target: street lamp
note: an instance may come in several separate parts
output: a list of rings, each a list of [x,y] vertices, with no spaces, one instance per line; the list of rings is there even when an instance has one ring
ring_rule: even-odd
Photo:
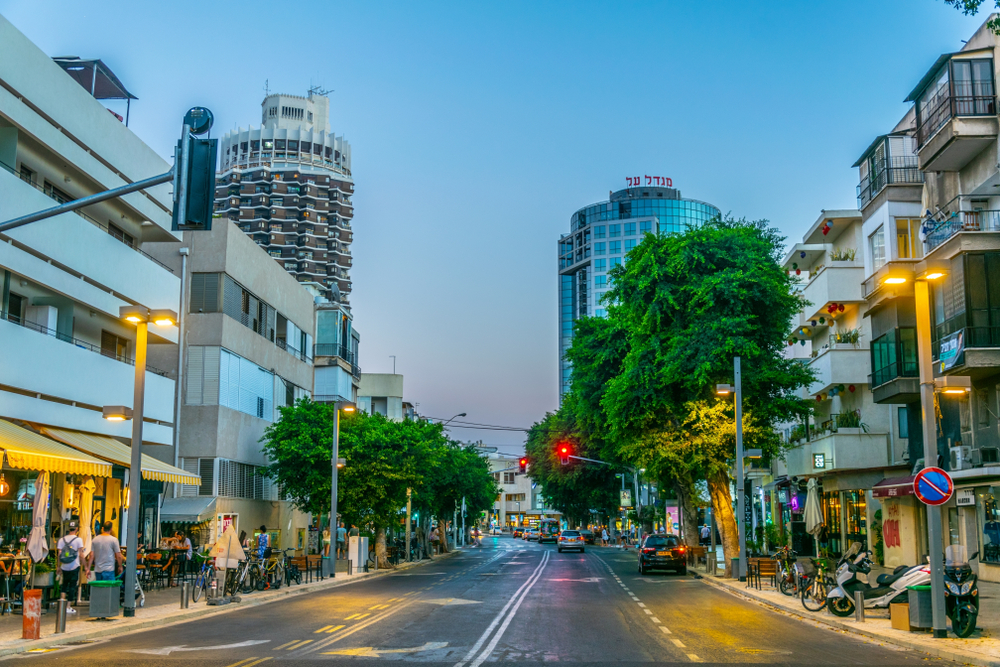
[[[442,426],[446,426],[449,422],[459,417],[466,417],[467,413],[463,412],[456,415],[443,422]]]
[[[938,457],[934,402],[935,380],[933,376],[931,340],[931,316],[929,302],[928,282],[939,279],[946,275],[949,267],[947,262],[924,261],[918,264],[912,274],[903,269],[891,269],[881,281],[886,285],[900,285],[912,279],[914,283],[914,290],[923,438],[924,442],[924,467],[936,465]],[[947,635],[944,587],[942,524],[940,508],[929,506],[927,510],[928,530],[928,550],[930,557],[933,637],[944,639]],[[946,381],[944,390],[954,389]]]
[[[356,411],[355,403],[348,401],[337,401],[334,405],[334,410],[332,434],[332,450],[331,463],[332,473],[331,496],[330,529],[331,539],[335,541],[339,526],[337,520],[338,470],[346,464],[345,460],[339,457],[339,434],[340,414],[341,410],[348,413],[352,413]],[[336,571],[335,559],[331,562],[331,558],[327,557],[325,561],[328,576],[335,579]]]
[[[737,506],[738,542],[738,555],[739,555],[737,576],[740,581],[745,581],[747,572],[747,557],[745,544],[746,534],[746,520],[744,508],[745,501],[744,494],[744,463],[742,415],[741,360],[738,355],[734,359],[734,385],[720,384],[716,385],[716,393],[721,396],[735,395],[736,447]]]
[[[152,322],[158,326],[176,326],[178,318],[176,312],[169,310],[150,310],[144,306],[131,305],[119,307],[119,317],[136,325],[135,366],[133,407],[121,406],[105,406],[102,411],[104,418],[110,421],[132,420],[132,432],[128,490],[126,499],[128,511],[126,541],[125,596],[124,617],[135,616],[135,590],[137,555],[138,546],[137,541],[141,486],[141,449],[144,412],[144,393],[147,347],[148,322]]]

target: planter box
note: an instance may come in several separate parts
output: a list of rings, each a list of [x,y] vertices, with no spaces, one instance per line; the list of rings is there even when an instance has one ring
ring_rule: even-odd
[[[54,585],[55,572],[37,573],[32,572],[31,581],[31,588],[42,588],[55,586]]]
[[[837,433],[844,435],[861,435],[864,431],[859,427],[855,428],[845,427],[841,427],[837,429]]]

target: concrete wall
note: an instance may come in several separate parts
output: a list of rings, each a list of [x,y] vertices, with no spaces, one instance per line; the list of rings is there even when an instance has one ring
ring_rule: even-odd
[[[358,390],[359,396],[399,397],[403,397],[403,380],[404,376],[400,374],[362,373]]]

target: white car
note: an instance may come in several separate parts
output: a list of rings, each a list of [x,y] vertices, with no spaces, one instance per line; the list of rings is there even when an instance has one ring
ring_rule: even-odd
[[[501,528],[497,527],[492,527],[489,532],[492,535],[501,535],[503,532]]]

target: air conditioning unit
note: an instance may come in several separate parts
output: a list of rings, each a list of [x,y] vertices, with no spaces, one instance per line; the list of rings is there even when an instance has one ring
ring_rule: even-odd
[[[950,447],[951,459],[951,471],[967,469],[972,467],[971,454],[972,454],[971,447],[967,446]]]

